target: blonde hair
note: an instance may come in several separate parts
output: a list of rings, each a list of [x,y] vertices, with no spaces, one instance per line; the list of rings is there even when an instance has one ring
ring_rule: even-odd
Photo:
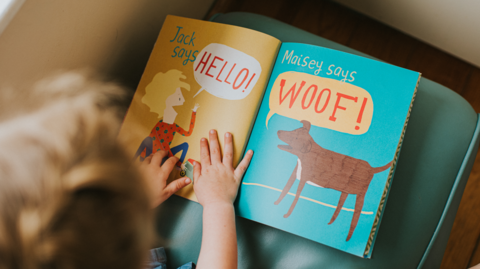
[[[68,73],[40,82],[30,91],[23,91],[1,96],[0,149],[0,248],[0,268],[140,268],[152,239],[151,212],[144,184],[131,161],[116,140],[120,111],[116,105],[123,95],[119,87],[112,84],[98,82],[78,73]]]
[[[151,112],[157,113],[159,118],[163,117],[163,114],[166,107],[166,101],[167,97],[171,95],[180,87],[190,91],[190,85],[179,79],[186,79],[186,75],[183,75],[181,71],[175,69],[171,69],[165,73],[160,72],[156,74],[151,82],[146,86],[145,90],[146,92],[141,101],[149,107]]]

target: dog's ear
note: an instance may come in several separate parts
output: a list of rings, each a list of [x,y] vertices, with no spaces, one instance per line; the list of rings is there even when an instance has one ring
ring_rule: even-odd
[[[303,129],[304,127],[307,131],[308,132],[309,132],[311,125],[311,123],[309,121],[303,120],[301,122],[303,125]]]
[[[299,150],[303,153],[306,153],[310,152],[310,151],[312,147],[312,142],[309,140],[308,140],[304,142],[302,148]]]

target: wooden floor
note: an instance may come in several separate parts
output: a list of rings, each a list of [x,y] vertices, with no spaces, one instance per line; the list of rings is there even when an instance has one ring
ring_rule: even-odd
[[[480,112],[480,69],[470,64],[370,18],[353,11],[336,3],[324,0],[217,0],[206,19],[219,12],[246,11],[268,16],[365,53],[395,65],[421,72],[423,76],[441,84],[457,92],[469,101],[477,113]],[[456,218],[442,263],[442,269],[466,268],[480,263],[480,249],[479,244],[480,234],[480,158],[478,156],[468,182]]]

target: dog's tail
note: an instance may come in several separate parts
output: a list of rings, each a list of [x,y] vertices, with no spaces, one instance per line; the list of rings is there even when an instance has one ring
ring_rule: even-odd
[[[378,173],[383,171],[391,167],[391,166],[393,162],[392,160],[391,162],[390,162],[387,164],[381,167],[378,167],[372,168],[373,173]]]

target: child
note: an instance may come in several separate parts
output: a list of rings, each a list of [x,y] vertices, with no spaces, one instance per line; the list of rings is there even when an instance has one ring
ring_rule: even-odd
[[[119,102],[123,97],[116,85],[97,82],[77,73],[69,73],[38,83],[32,91],[24,92],[1,91],[0,100],[0,268],[143,268],[154,237],[152,226],[152,206],[158,205],[179,189],[190,183],[189,179],[181,178],[166,185],[166,178],[178,159],[173,156],[160,166],[161,159],[167,155],[167,151],[160,151],[146,158],[140,168],[143,178],[115,138],[119,127]],[[203,242],[197,268],[235,268],[237,255],[233,204],[240,180],[252,156],[250,151],[235,171],[232,165],[232,138],[230,134],[225,135],[225,154],[222,161],[216,134],[213,130],[209,135],[210,141],[209,147],[206,138],[201,141],[201,165],[196,162],[194,170],[195,190],[200,203],[204,206]]]
[[[135,155],[135,159],[139,156],[141,161],[146,157],[159,150],[166,150],[170,157],[181,151],[181,157],[177,164],[180,168],[188,151],[188,143],[185,142],[172,148],[169,147],[176,133],[185,136],[190,136],[194,129],[197,109],[199,108],[198,103],[193,107],[189,127],[186,131],[175,122],[177,115],[174,107],[183,105],[185,101],[181,88],[190,91],[190,85],[182,80],[186,78],[181,71],[173,69],[165,73],[160,72],[155,75],[151,83],[146,86],[145,94],[141,101],[150,108],[150,112],[157,114],[159,120],[153,128],[148,136],[141,143]]]

